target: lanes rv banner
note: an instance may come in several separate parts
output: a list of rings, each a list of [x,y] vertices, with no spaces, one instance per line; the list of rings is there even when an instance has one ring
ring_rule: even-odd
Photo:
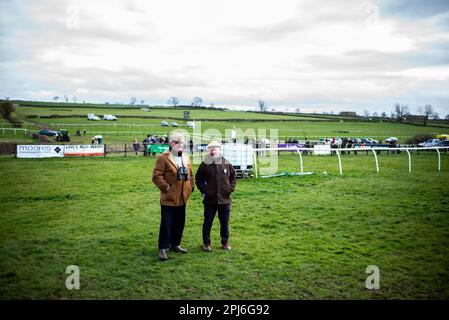
[[[37,158],[58,157],[64,157],[64,145],[17,145],[17,158]]]
[[[104,155],[104,145],[65,145],[64,155],[67,156],[100,156]]]

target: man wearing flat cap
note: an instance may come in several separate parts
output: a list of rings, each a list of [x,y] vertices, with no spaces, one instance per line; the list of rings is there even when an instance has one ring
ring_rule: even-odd
[[[168,259],[166,251],[170,249],[175,252],[183,253],[187,253],[187,250],[180,246],[184,228],[186,215],[186,208],[190,195],[194,189],[194,180],[188,155],[183,152],[184,146],[184,136],[178,133],[174,133],[170,136],[169,147],[169,151],[164,152],[157,158],[155,167],[153,173],[152,180],[160,190],[161,219],[158,244],[159,250],[159,258],[163,261]]]
[[[221,156],[221,144],[218,142],[212,142],[207,147],[207,153],[203,161],[199,167],[195,177],[197,187],[203,195],[204,215],[204,219],[202,232],[203,236],[203,250],[207,252],[211,251],[211,240],[210,235],[213,221],[217,212],[220,223],[220,227],[221,245],[224,250],[230,250],[229,237],[229,227],[231,204],[231,193],[234,192],[236,185],[236,177],[234,168],[228,160]]]

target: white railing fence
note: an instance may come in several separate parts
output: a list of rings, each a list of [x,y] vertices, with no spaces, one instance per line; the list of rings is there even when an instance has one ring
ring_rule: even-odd
[[[416,150],[420,151],[427,150],[435,150],[438,156],[438,171],[441,171],[441,155],[440,150],[444,150],[448,151],[449,147],[371,147],[367,147],[363,148],[346,148],[330,149],[331,153],[336,153],[338,159],[339,167],[339,174],[342,175],[343,173],[342,166],[342,162],[340,154],[341,151],[347,151],[351,152],[358,151],[372,151],[375,159],[376,169],[376,173],[379,173],[379,164],[377,155],[377,151],[403,151],[407,152],[408,158],[408,171],[411,172],[412,170],[411,155],[410,150]],[[306,151],[314,153],[314,148],[290,147],[292,148],[261,148],[253,149],[253,157],[256,179],[259,175],[258,171],[257,158],[259,152],[274,151],[286,151],[297,152],[300,160],[300,173],[303,174],[304,172],[303,161],[302,156],[302,152]]]

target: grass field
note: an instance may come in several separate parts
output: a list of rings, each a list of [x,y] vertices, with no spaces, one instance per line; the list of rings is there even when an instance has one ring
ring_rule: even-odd
[[[57,105],[38,103],[39,107],[25,106],[18,106],[14,115],[24,123],[23,127],[36,133],[42,125],[54,130],[68,129],[73,143],[90,143],[92,136],[99,134],[103,135],[106,144],[125,143],[131,143],[135,137],[141,142],[147,133],[167,134],[175,128],[162,128],[159,121],[173,117],[183,118],[183,111],[190,111],[191,118],[196,119],[206,118],[224,121],[196,121],[198,132],[203,133],[207,130],[218,130],[223,137],[229,138],[225,131],[230,132],[233,126],[251,136],[253,134],[260,135],[265,131],[269,139],[270,129],[275,129],[280,140],[291,138],[316,140],[323,137],[368,137],[380,140],[384,140],[392,135],[398,137],[400,143],[405,143],[410,138],[417,134],[430,134],[447,133],[447,128],[434,126],[429,123],[429,127],[386,122],[349,122],[334,116],[327,116],[334,121],[327,121],[321,114],[319,119],[309,115],[307,117],[299,115],[280,115],[238,111],[196,110],[189,109],[157,108],[148,113],[137,108],[103,108],[64,107]],[[59,115],[86,114],[90,112],[100,115],[107,114],[120,114],[130,116],[136,116],[136,118],[121,118],[116,122],[107,122],[102,120],[97,122],[90,121],[85,118],[26,118],[31,115]],[[6,133],[0,132],[0,142],[24,142],[28,143],[32,141],[27,135]],[[77,129],[82,131],[85,127],[87,131],[87,136],[76,137],[75,133]],[[184,121],[178,120],[179,127],[190,132],[194,131],[187,128]],[[308,121],[286,122],[281,120],[294,120],[321,120],[317,122]],[[12,126],[3,119],[0,126],[6,128]],[[151,115],[161,119],[146,119],[137,117]],[[254,119],[271,120],[271,122],[254,122]],[[233,122],[234,119],[247,120],[243,121]],[[237,137],[243,141],[243,136]],[[340,122],[334,122],[337,118]]]
[[[199,193],[195,191],[188,208],[183,244],[190,251],[186,256],[169,252],[170,259],[162,264],[157,258],[157,240],[160,216],[159,193],[150,180],[155,158],[132,157],[126,158],[0,159],[0,207],[0,298],[67,299],[79,298],[148,299],[393,299],[415,298],[422,299],[449,299],[449,189],[449,155],[442,155],[442,172],[437,173],[437,159],[434,153],[413,154],[413,171],[409,175],[406,155],[380,155],[380,174],[375,174],[373,157],[362,154],[343,157],[343,177],[338,176],[338,163],[335,157],[304,157],[305,170],[316,172],[313,176],[239,180],[233,199],[231,219],[231,252],[224,252],[218,248],[219,236],[217,220],[212,231],[212,253],[201,252],[202,206]],[[66,267],[73,264],[79,265],[81,274],[81,289],[70,291],[65,288]],[[370,291],[365,288],[365,268],[369,265],[380,266],[380,290]],[[299,170],[298,156],[284,155],[279,161],[279,170]],[[321,175],[325,169],[329,174]]]

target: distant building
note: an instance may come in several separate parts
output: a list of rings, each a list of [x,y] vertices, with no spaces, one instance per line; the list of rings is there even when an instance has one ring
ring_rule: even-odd
[[[340,111],[340,116],[346,116],[355,117],[357,116],[356,112],[350,111],[342,111],[341,113]]]

